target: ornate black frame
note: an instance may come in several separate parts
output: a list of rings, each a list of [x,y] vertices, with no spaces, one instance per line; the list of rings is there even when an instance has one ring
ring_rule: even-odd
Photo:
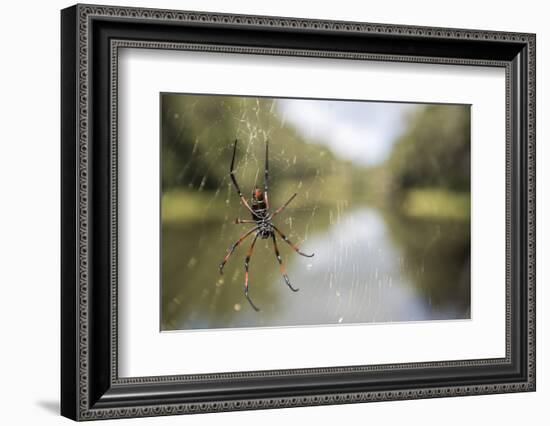
[[[62,147],[62,268],[61,414],[76,420],[268,408],[510,392],[535,390],[535,35],[485,31],[204,13],[87,5],[77,5],[61,11],[62,43]],[[186,376],[119,378],[117,366],[117,57],[120,47],[203,50],[272,55],[292,55],[365,60],[438,63],[503,67],[506,71],[507,136],[506,185],[507,202],[506,217],[506,358],[371,366],[330,367],[318,369],[264,371]]]

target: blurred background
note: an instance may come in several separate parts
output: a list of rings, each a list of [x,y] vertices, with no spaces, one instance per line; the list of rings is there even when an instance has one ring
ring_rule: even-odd
[[[462,319],[470,318],[470,107],[466,105],[415,104],[353,101],[283,99],[163,93],[161,99],[162,198],[161,203],[161,330],[312,325],[406,321]],[[237,180],[248,200],[255,185],[263,187],[265,141],[270,141],[270,202],[272,209],[279,207],[296,191],[299,195],[273,222],[306,252],[315,253],[314,258],[302,258],[281,240],[278,245],[293,285],[301,291],[292,293],[282,279],[271,241],[258,239],[250,263],[249,295],[262,312],[254,312],[243,295],[245,257],[253,236],[243,242],[231,256],[221,277],[217,268],[229,248],[251,225],[234,225],[235,218],[250,219],[250,214],[241,204],[228,175],[235,138],[239,140],[236,161]]]

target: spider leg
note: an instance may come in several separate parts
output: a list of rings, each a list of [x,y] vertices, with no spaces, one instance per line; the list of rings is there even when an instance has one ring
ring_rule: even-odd
[[[219,268],[220,274],[223,274],[223,269],[226,263],[238,245],[243,241],[251,234],[259,229],[259,227],[254,227],[245,233],[229,248],[228,252],[221,263],[220,262]]]
[[[291,284],[288,276],[286,273],[286,269],[284,264],[280,256],[276,240],[276,237],[274,233],[272,233],[272,237],[273,241],[275,254],[280,266],[280,271],[287,285],[292,291],[296,292],[300,289],[294,288]]]
[[[304,253],[300,251],[298,246],[292,243],[276,226],[272,225],[271,225],[273,228],[285,242],[291,246],[297,253],[305,257],[312,257],[315,255],[313,254],[309,255]]]
[[[235,176],[234,165],[236,153],[237,143],[237,138],[234,143],[234,147],[232,159],[230,169],[230,176],[236,190],[244,206],[252,213],[253,217],[257,216],[255,212],[252,209],[244,197],[238,184]]]
[[[248,294],[248,288],[249,266],[249,262],[256,242],[258,237],[258,234],[256,234],[247,253],[247,255],[245,259],[245,283],[244,292],[245,296],[254,310],[258,312],[259,308],[256,307],[250,298]]]
[[[278,214],[284,210],[297,195],[297,193],[294,193],[287,202],[280,207],[276,210],[273,213],[270,217],[271,218],[275,217]]]
[[[237,224],[243,224],[256,223],[256,221],[252,220],[251,220],[236,218],[234,223]]]
[[[268,141],[266,141],[265,161],[264,182],[264,197],[266,205],[266,209],[269,209],[268,190],[269,175],[268,170]]]

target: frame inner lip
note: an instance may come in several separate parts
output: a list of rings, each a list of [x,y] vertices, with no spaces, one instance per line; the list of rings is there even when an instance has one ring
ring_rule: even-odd
[[[139,377],[133,378],[119,378],[117,374],[112,376],[111,381],[116,385],[171,383],[175,380],[187,382],[206,381],[265,378],[270,378],[274,375],[293,377],[305,375],[333,375],[348,374],[356,372],[366,373],[377,372],[383,368],[387,371],[423,368],[459,368],[468,365],[472,367],[483,367],[489,365],[497,365],[508,366],[512,365],[510,346],[511,336],[509,322],[507,318],[506,331],[506,356],[502,358],[491,358],[439,361],[416,362],[378,365],[341,366],[276,370],[246,371],[226,373],[213,373]],[[152,46],[156,49],[183,50],[210,52],[209,47],[197,43],[154,42],[143,40],[114,39],[110,40],[110,61],[114,69],[118,69],[118,48],[133,48],[146,49]],[[465,60],[461,59],[449,60],[445,58],[441,62],[437,62],[437,58],[431,58],[434,64],[493,66],[505,68],[507,83],[510,77],[511,65],[505,61],[489,61],[481,59],[475,59]],[[215,45],[213,52],[239,53],[234,50],[242,49],[245,54],[266,51],[266,48]],[[419,59],[414,56],[404,57],[400,55],[384,59],[393,62],[409,62],[418,63]],[[290,49],[283,50],[276,49],[278,53],[283,53],[293,56],[302,54],[302,50]],[[380,55],[372,55],[365,52],[356,57],[363,60],[378,59]],[[117,111],[118,100],[116,96],[111,96],[111,103],[113,111]],[[112,213],[113,223],[117,223],[117,213],[116,207]],[[330,52],[338,56],[338,52]],[[506,198],[510,197],[507,190]],[[115,128],[117,123],[111,123]],[[114,311],[117,306],[111,306]],[[419,63],[424,63],[423,58]],[[508,84],[506,90],[509,90]]]

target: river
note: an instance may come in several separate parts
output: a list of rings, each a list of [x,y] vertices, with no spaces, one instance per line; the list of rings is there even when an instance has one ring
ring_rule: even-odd
[[[261,311],[256,313],[249,305],[243,294],[245,255],[252,238],[244,242],[231,257],[222,276],[218,274],[218,264],[233,241],[246,229],[247,225],[233,225],[230,220],[199,223],[192,226],[172,226],[163,228],[162,250],[162,330],[176,330],[251,327],[263,327],[465,319],[470,315],[469,224],[439,220],[414,220],[401,217],[367,205],[361,205],[347,209],[318,209],[313,212],[299,212],[277,224],[296,242],[302,242],[303,251],[316,253],[313,258],[304,258],[293,252],[282,240],[279,244],[292,285],[301,289],[294,294],[285,284],[280,274],[271,240],[258,240],[250,264],[250,296]]]

